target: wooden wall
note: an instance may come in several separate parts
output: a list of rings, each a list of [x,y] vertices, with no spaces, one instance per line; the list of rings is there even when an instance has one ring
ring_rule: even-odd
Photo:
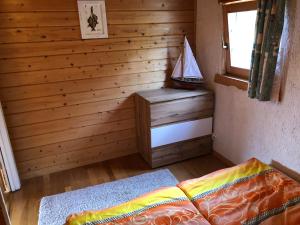
[[[0,96],[2,101],[20,175],[23,179],[92,163],[136,152],[135,118],[133,93],[137,91],[163,87],[179,52],[179,47],[182,43],[184,34],[188,34],[191,40],[194,36],[194,0],[106,0],[108,23],[109,39],[81,40],[76,0],[0,0]]]

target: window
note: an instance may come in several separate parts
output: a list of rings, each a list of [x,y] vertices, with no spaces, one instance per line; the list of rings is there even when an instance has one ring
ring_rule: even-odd
[[[242,1],[223,5],[224,27],[224,47],[226,50],[226,72],[231,75],[240,78],[247,79],[249,75],[250,71],[251,57],[253,47],[255,32],[255,27],[257,11],[256,1]]]

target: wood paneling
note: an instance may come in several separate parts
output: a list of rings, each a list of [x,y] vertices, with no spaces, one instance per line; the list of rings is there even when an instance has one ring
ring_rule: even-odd
[[[85,104],[77,105],[67,106],[56,108],[27,112],[28,113],[9,114],[5,117],[10,127],[32,124],[48,121],[61,119],[74,117],[91,113],[100,113],[104,112],[120,110],[126,108],[133,107],[134,105],[133,100],[130,96],[130,98],[117,99],[104,101],[94,102]],[[47,115],[47,117],[44,116]]]
[[[61,164],[75,162],[80,165],[82,161],[83,162],[90,162],[88,163],[100,161],[104,159],[105,160],[103,154],[107,154],[107,155],[122,151],[127,152],[125,151],[131,150],[131,153],[135,151],[136,147],[136,139],[128,139],[130,140],[117,141],[99,146],[95,146],[88,148],[84,148],[85,155],[82,154],[82,150],[69,152],[65,153],[61,153],[58,155],[53,155],[41,158],[37,164],[37,160],[30,160],[23,163],[19,163],[19,171],[22,173],[27,171],[36,170],[40,170],[49,167],[52,163],[55,167],[56,164]]]
[[[86,53],[74,54],[68,55],[50,56],[27,58],[8,59],[4,59],[0,60],[1,73],[6,73],[44,70],[75,67],[80,67],[107,64],[120,63],[124,63],[128,61],[141,61],[163,59],[168,58],[173,58],[179,55],[179,48],[173,47],[169,48],[159,48],[143,50],[136,50],[120,51],[108,52]]]
[[[42,12],[22,13],[0,13],[0,28],[10,28],[41,27],[49,27],[72,26],[78,26],[78,12]],[[119,11],[115,12],[107,12],[108,25],[117,24],[117,25],[124,24],[136,24],[159,23],[165,23],[188,22],[193,22],[193,11],[132,11],[134,12],[126,11]]]
[[[21,149],[25,149],[40,146],[46,145],[51,143],[60,142],[71,140],[84,137],[88,137],[112,132],[122,130],[133,128],[135,127],[135,123],[133,119],[129,120],[124,120],[116,122],[112,122],[101,124],[97,124],[79,128],[65,130],[39,135],[16,139],[14,142],[14,146],[16,151]]]
[[[111,11],[117,11],[124,10],[128,11],[159,10],[165,10],[169,11],[176,10],[193,10],[194,6],[193,4],[193,0],[153,0],[149,1],[141,0],[110,0],[106,2],[106,7]],[[44,11],[77,11],[77,2],[73,0],[63,0],[65,1],[57,0],[51,0],[41,2],[40,0],[1,0],[0,5],[0,12],[21,12]]]
[[[49,42],[25,43],[15,43],[3,45],[0,45],[0,52],[2,52],[1,56],[5,58],[12,58],[29,57],[51,55],[61,55],[78,53],[101,52],[129,50],[136,50],[141,49],[156,48],[175,47],[182,46],[182,35],[175,35],[171,36],[160,36],[128,38],[103,39],[99,44],[99,40],[83,40],[71,41]],[[189,44],[194,45],[194,42]]]
[[[47,27],[25,28],[11,28],[1,29],[0,43],[13,43],[36,42],[61,41],[69,41],[80,40],[80,26],[72,27],[64,26],[66,27]],[[184,34],[188,32],[192,34],[194,27],[194,23],[163,23],[161,24],[140,24],[128,25],[108,25],[109,36],[113,38],[130,37],[156,36],[169,35],[175,35]]]
[[[110,76],[121,75],[125,75],[139,73],[145,73],[148,71],[152,71],[148,73],[159,71],[166,71],[170,68],[174,61],[173,59],[165,59],[161,60],[157,60],[145,61],[111,64],[107,65],[100,65],[81,67],[77,67],[57,69],[50,70],[44,71],[33,71],[14,73],[14,77],[9,74],[0,74],[0,87],[13,87],[21,85],[24,86],[29,85],[49,83],[64,81],[84,80],[93,78]]]
[[[63,142],[46,145],[26,149],[18,151],[17,157],[17,161],[26,160],[36,160],[47,156],[56,155],[60,153],[64,153],[69,152],[80,150],[84,150],[84,148],[89,148],[95,146],[99,146],[110,143],[123,140],[134,138],[136,138],[135,129],[126,129],[128,130],[123,130],[94,136],[90,137],[86,137]]]
[[[32,98],[21,100],[11,101],[7,102],[3,105],[7,113],[20,113],[51,108],[64,107],[62,106],[82,104],[98,101],[101,101],[113,99],[124,98],[128,97],[138,91],[150,89],[155,89],[162,88],[164,85],[163,81],[158,83],[155,83],[139,85],[121,87],[113,88],[98,90],[92,90],[88,92],[80,92],[69,94],[65,94],[36,98]]]
[[[81,40],[76,0],[0,0],[0,94],[18,167],[22,178],[28,178],[129,154],[137,151],[136,143],[134,102],[132,95],[138,91],[164,87],[168,82],[169,75],[179,54],[183,41],[183,36],[186,34],[194,47],[194,0],[154,0],[150,1],[138,0],[106,0],[109,35],[108,39]]]
[[[55,132],[58,131],[78,128],[82,127],[89,126],[96,124],[102,124],[108,121],[113,121],[111,122],[122,120],[130,119],[134,119],[135,116],[133,108],[127,109],[121,109],[117,111],[111,111],[107,112],[90,114],[81,116],[61,119],[58,120],[48,121],[41,123],[36,123],[28,125],[20,126],[11,128],[11,137],[16,138],[24,138],[27,134],[34,135],[39,135],[51,132]]]
[[[4,88],[0,90],[0,96],[8,100],[12,100],[32,98],[45,96],[58,95],[62,93],[67,94],[81,92],[87,92],[93,90],[100,90],[118,87],[123,83],[126,82],[126,84],[130,86],[135,85],[160,82],[164,82],[166,79],[166,71],[158,71],[156,72],[152,72],[136,74],[131,74],[119,76],[108,76],[100,78],[94,78],[82,80],[74,81],[70,81],[51,83],[36,85],[19,86],[19,87]]]

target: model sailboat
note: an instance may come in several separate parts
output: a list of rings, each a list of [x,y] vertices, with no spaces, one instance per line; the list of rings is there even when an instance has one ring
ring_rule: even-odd
[[[204,82],[203,77],[201,73],[188,41],[186,37],[185,36],[184,45],[184,49],[183,53],[181,53],[176,64],[173,72],[171,77],[174,82],[173,82],[177,88],[178,87],[191,89],[197,88],[200,84]]]

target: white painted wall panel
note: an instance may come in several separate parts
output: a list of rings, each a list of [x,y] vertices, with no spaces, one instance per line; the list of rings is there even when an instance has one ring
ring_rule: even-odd
[[[222,8],[217,1],[197,0],[197,4],[198,8],[197,13],[197,53],[201,70],[206,76],[206,80],[210,87],[215,86],[216,103],[214,118],[214,150],[228,159],[237,164],[242,162],[252,157],[255,157],[267,163],[278,163],[295,171],[300,173],[300,73],[300,40],[299,36],[300,32],[300,0],[294,0],[287,1],[287,9],[286,20],[289,25],[288,29],[284,29],[283,34],[283,38],[287,38],[291,44],[291,48],[288,52],[287,63],[284,64],[286,80],[282,86],[283,96],[282,101],[278,104],[271,102],[261,102],[249,99],[246,91],[241,91],[234,87],[230,87],[213,83],[215,74],[222,73],[223,68],[221,40],[222,34]],[[283,48],[287,49],[286,44]]]
[[[212,118],[205,118],[207,119],[203,119],[173,124],[154,128],[151,129],[151,147],[153,148],[169,144],[187,140],[203,136],[210,135],[212,132]]]

